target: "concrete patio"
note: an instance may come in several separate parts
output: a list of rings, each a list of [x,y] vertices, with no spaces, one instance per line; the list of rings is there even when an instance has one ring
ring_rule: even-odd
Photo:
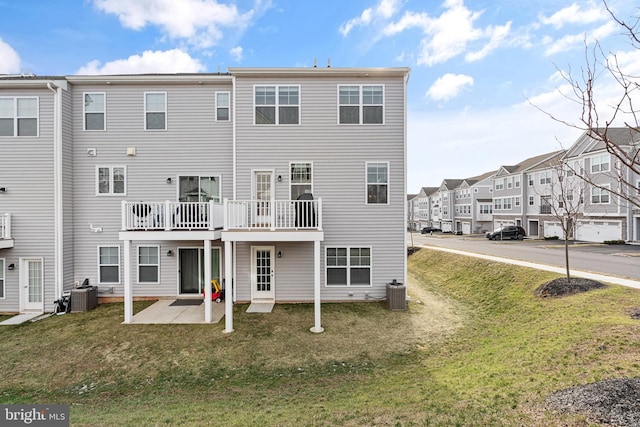
[[[184,300],[168,299],[164,299],[156,302],[142,311],[133,315],[132,324],[205,324],[205,304],[201,299],[193,300],[187,300],[187,304],[195,304],[199,301],[199,305],[171,305],[178,301],[186,301]],[[224,303],[220,303],[212,302],[212,323],[217,323],[224,317]]]

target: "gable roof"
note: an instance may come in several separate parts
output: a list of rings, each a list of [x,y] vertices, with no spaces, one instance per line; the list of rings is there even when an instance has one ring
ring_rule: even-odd
[[[542,154],[528,158],[522,161],[515,165],[509,166],[501,166],[501,167],[496,174],[496,177],[500,176],[509,175],[517,173],[521,173],[532,169],[542,164],[557,160],[559,161],[560,157],[564,154],[564,150],[553,151],[555,152],[546,153]],[[501,173],[502,171],[507,173]]]
[[[605,142],[595,135],[602,134],[607,140],[620,146],[628,146],[637,145],[640,140],[640,129],[629,127],[618,127],[614,128],[597,128],[585,131],[569,149],[566,156],[568,158],[574,157],[599,151],[605,150],[606,146]]]

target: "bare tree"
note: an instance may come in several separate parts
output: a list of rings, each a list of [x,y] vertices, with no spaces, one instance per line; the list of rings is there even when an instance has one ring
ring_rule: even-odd
[[[600,181],[593,179],[589,170],[574,168],[573,172],[579,177],[592,186],[611,193],[634,206],[640,208],[640,193],[637,180],[640,175],[640,109],[640,77],[626,70],[615,53],[605,52],[599,42],[590,47],[585,40],[585,63],[579,73],[557,69],[562,78],[570,88],[569,94],[563,93],[570,101],[577,102],[581,107],[581,116],[575,123],[562,119],[534,105],[538,109],[553,119],[568,126],[582,130],[585,135],[601,145],[613,158],[611,170],[618,184],[616,188],[604,187]],[[605,0],[603,0],[604,7],[612,18],[620,27],[628,38],[633,48],[640,49],[640,18],[633,18],[634,22],[630,23],[619,18],[611,9]],[[602,85],[597,84],[603,80],[614,82],[616,89],[612,94],[608,89],[604,95],[599,92]]]

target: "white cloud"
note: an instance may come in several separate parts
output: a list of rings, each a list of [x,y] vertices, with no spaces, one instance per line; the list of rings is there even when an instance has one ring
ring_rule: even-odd
[[[355,27],[368,25],[377,20],[381,19],[383,20],[391,18],[399,10],[399,0],[379,0],[378,4],[373,8],[367,8],[358,16],[347,21],[340,26],[339,31],[343,36],[347,36]]]
[[[92,0],[97,8],[107,13],[116,15],[124,27],[139,30],[148,25],[156,25],[172,39],[185,39],[192,45],[204,49],[215,45],[219,42],[223,35],[222,29],[227,28],[238,30],[246,28],[255,11],[250,11],[244,14],[240,13],[235,4],[221,4],[216,0],[183,0],[179,1],[171,0]]]
[[[596,6],[591,0],[584,5],[574,3],[569,6],[558,11],[549,17],[543,16],[540,17],[540,22],[546,25],[550,25],[558,29],[567,24],[586,24],[606,20],[610,18],[609,14],[601,7]]]
[[[236,46],[229,51],[229,53],[233,58],[236,62],[241,62],[243,58],[243,48],[240,46]]]
[[[163,73],[192,73],[205,71],[204,65],[198,60],[193,58],[181,50],[177,49],[165,51],[146,51],[141,55],[133,55],[126,59],[112,61],[102,64],[97,60],[92,61],[80,68],[76,74],[81,75],[107,74],[105,75],[117,74]]]
[[[548,47],[545,51],[545,56],[550,56],[557,53],[564,52],[578,48],[584,48],[585,43],[590,44],[603,39],[616,32],[619,28],[615,22],[611,21],[587,33],[570,34],[555,40],[549,37],[545,37],[543,41]]]
[[[461,91],[467,87],[473,86],[474,80],[471,76],[460,74],[453,74],[447,73],[435,81],[433,85],[429,88],[426,94],[429,98],[438,101],[446,101],[457,96]]]
[[[3,58],[0,62],[0,74],[7,74],[18,73],[20,69],[21,60],[17,52],[8,44],[4,42],[0,38],[0,58]]]
[[[475,27],[475,23],[482,14],[481,11],[472,11],[465,6],[463,0],[446,0],[443,6],[446,10],[439,17],[431,17],[427,14],[408,11],[396,22],[390,23],[383,31],[384,35],[391,36],[412,28],[421,29],[424,35],[420,42],[420,52],[417,63],[431,66],[446,61],[465,52],[472,42],[488,40],[487,44],[475,52],[469,53],[466,57],[466,61],[473,61],[483,58],[489,53],[502,45],[510,34],[510,23],[503,25],[489,26],[483,29]]]

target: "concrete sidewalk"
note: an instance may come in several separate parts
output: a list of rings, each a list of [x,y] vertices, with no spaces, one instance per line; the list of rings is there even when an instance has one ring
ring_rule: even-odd
[[[415,245],[422,248],[458,254],[498,262],[522,266],[562,274],[566,274],[566,268],[560,267],[500,257],[469,252],[458,250],[440,247],[425,245]],[[624,278],[584,271],[570,269],[571,276],[586,278],[603,282],[611,283],[633,288],[640,289],[640,281]]]

